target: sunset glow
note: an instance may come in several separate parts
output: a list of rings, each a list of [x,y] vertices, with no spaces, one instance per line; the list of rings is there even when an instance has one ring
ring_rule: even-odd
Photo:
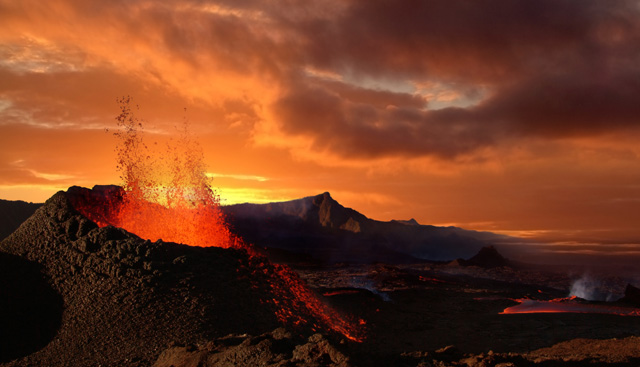
[[[543,241],[635,247],[640,243],[640,48],[640,7],[636,1],[505,0],[486,5],[481,2],[393,2],[362,0],[265,2],[261,1],[58,1],[0,1],[0,198],[41,202],[72,185],[119,184],[113,133],[118,112],[117,98],[130,95],[151,139],[163,144],[186,118],[199,145],[223,204],[288,200],[329,191],[338,202],[379,220],[415,218],[421,224],[444,224],[522,236]]]

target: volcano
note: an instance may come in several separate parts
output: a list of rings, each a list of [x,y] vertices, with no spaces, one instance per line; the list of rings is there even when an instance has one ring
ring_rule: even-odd
[[[284,325],[302,337],[325,327],[326,321],[318,318],[301,297],[300,281],[295,274],[279,266],[270,264],[267,259],[239,248],[197,247],[161,241],[150,242],[126,231],[109,225],[100,227],[77,210],[73,203],[80,203],[88,197],[104,198],[105,190],[72,189],[55,194],[11,235],[0,243],[1,258],[7,269],[16,268],[21,272],[2,272],[2,284],[12,284],[8,298],[18,298],[14,304],[2,309],[2,325],[8,325],[16,316],[16,310],[28,310],[27,323],[41,325],[34,327],[17,325],[3,329],[3,347],[0,351],[0,362],[22,357],[11,363],[16,366],[37,365],[57,366],[70,365],[150,365],[169,344],[195,344],[232,334],[264,334]],[[283,319],[283,313],[293,313],[296,317]]]

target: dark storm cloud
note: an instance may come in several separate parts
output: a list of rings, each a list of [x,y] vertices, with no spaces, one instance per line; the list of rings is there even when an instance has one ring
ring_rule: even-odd
[[[274,107],[284,132],[312,137],[315,148],[333,151],[345,156],[362,157],[428,155],[450,158],[511,139],[532,136],[549,138],[592,135],[613,130],[640,127],[640,47],[640,5],[634,1],[504,1],[489,2],[461,1],[440,2],[434,1],[352,1],[346,13],[333,19],[319,19],[287,24],[305,36],[303,44],[305,61],[317,68],[375,78],[395,78],[416,82],[433,80],[471,88],[476,85],[485,86],[489,92],[485,99],[469,107],[429,110],[406,103],[393,103],[397,108],[387,109],[379,104],[367,103],[337,91],[336,86],[304,83],[299,81],[288,86],[288,92]]]
[[[101,92],[101,102],[155,84],[173,88],[173,94],[188,93],[180,81],[187,80],[193,90],[216,83],[215,75],[228,76],[228,80],[251,79],[278,92],[278,100],[271,104],[248,88],[231,98],[247,104],[239,107],[221,97],[225,114],[243,114],[256,125],[270,113],[257,116],[244,110],[272,112],[283,133],[311,138],[315,148],[347,156],[370,157],[429,155],[451,158],[501,144],[506,140],[532,136],[549,138],[594,135],[614,129],[638,128],[640,81],[640,9],[637,1],[578,0],[406,1],[363,0],[319,1],[223,1],[108,2],[96,1],[74,1],[64,4],[50,3],[5,5],[0,17],[8,27],[19,28],[20,21],[54,40],[81,38],[89,33],[92,38],[71,64],[81,64],[96,57],[102,60],[87,70],[50,69],[47,76],[25,77],[12,63],[3,78],[7,100],[18,102],[16,90],[33,88],[37,95],[58,97],[57,87],[65,93],[66,80],[78,80],[83,73],[84,88],[72,84],[80,93],[68,97],[69,103],[90,104],[101,110],[100,101],[86,101],[92,78],[108,89]],[[453,94],[483,90],[466,102],[437,110],[444,104],[395,86],[434,85],[449,86]],[[100,77],[111,74],[126,81],[121,84]],[[68,54],[56,49],[47,51],[47,57]],[[208,98],[194,93],[193,98]]]
[[[273,106],[276,115],[285,134],[313,136],[313,149],[329,151],[350,157],[363,157],[368,158],[395,155],[405,156],[431,154],[450,159],[461,153],[468,153],[479,147],[492,144],[496,136],[491,136],[482,123],[473,113],[461,108],[449,108],[432,111],[424,110],[408,104],[381,106],[368,103],[364,103],[318,86],[300,85]]]
[[[614,130],[640,127],[640,70],[621,70],[608,72],[603,76],[579,74],[568,72],[562,75],[540,76],[503,89],[476,110],[487,117],[487,122],[493,125],[500,121],[504,121],[509,125],[503,126],[510,133],[521,135],[533,135],[550,137],[587,136]]]
[[[596,80],[573,75],[544,76],[502,87],[491,97],[476,106],[461,108],[452,107],[434,110],[424,109],[409,101],[396,98],[396,103],[386,106],[361,100],[322,85],[298,85],[274,105],[274,110],[284,131],[290,134],[309,136],[313,138],[315,148],[333,151],[346,156],[364,157],[430,155],[446,158],[471,153],[479,148],[497,145],[505,139],[514,139],[530,136],[550,138],[589,136],[619,129],[637,129],[640,125],[640,74],[614,75]],[[388,101],[395,100],[389,96]]]
[[[484,2],[463,0],[447,1],[415,1],[353,0],[344,16],[295,24],[296,31],[307,35],[305,54],[310,62],[336,69],[347,66],[361,73],[410,75],[415,77],[434,76],[472,82],[483,81],[494,83],[505,77],[517,78],[524,75],[555,70],[563,71],[577,63],[581,64],[611,58],[621,53],[637,56],[638,51],[633,42],[638,40],[638,6],[636,1],[626,1],[528,0],[521,1],[499,0]],[[612,45],[611,38],[622,38],[619,45]]]

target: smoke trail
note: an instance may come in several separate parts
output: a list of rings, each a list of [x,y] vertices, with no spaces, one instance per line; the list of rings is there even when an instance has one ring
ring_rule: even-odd
[[[575,296],[587,300],[596,300],[596,287],[600,284],[596,284],[596,282],[588,275],[586,274],[572,283],[569,295],[570,297]]]
[[[605,290],[606,288],[602,280],[595,278],[588,274],[584,274],[582,277],[574,281],[570,290],[569,297],[574,296],[591,301],[612,301],[616,299],[615,295],[610,292]]]

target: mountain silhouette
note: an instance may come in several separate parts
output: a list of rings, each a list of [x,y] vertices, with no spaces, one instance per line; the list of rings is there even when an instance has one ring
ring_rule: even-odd
[[[330,193],[326,192],[321,194],[285,202],[262,204],[239,204],[222,207],[234,231],[248,241],[268,249],[278,249],[308,255],[320,261],[366,263],[375,262],[402,263],[429,260],[439,261],[471,257],[483,247],[510,240],[510,237],[487,232],[470,231],[455,227],[441,227],[419,224],[416,220],[383,222],[371,219],[353,209],[345,207],[331,197]]]
[[[18,227],[38,209],[43,204],[37,204],[20,201],[12,201],[0,199],[0,240],[1,240],[13,233]]]
[[[331,263],[340,262],[365,263],[381,262],[394,263],[407,263],[425,261],[445,261],[461,258],[470,258],[482,248],[499,243],[510,242],[513,238],[488,232],[471,231],[455,227],[442,227],[419,224],[415,219],[384,222],[371,219],[353,209],[345,207],[333,198],[328,191],[321,194],[289,201],[260,204],[237,204],[222,207],[233,230],[248,242],[267,249],[272,254],[289,258],[292,253],[297,260],[301,256],[312,260]],[[17,201],[0,200],[0,239],[9,235],[42,204],[34,204]]]

